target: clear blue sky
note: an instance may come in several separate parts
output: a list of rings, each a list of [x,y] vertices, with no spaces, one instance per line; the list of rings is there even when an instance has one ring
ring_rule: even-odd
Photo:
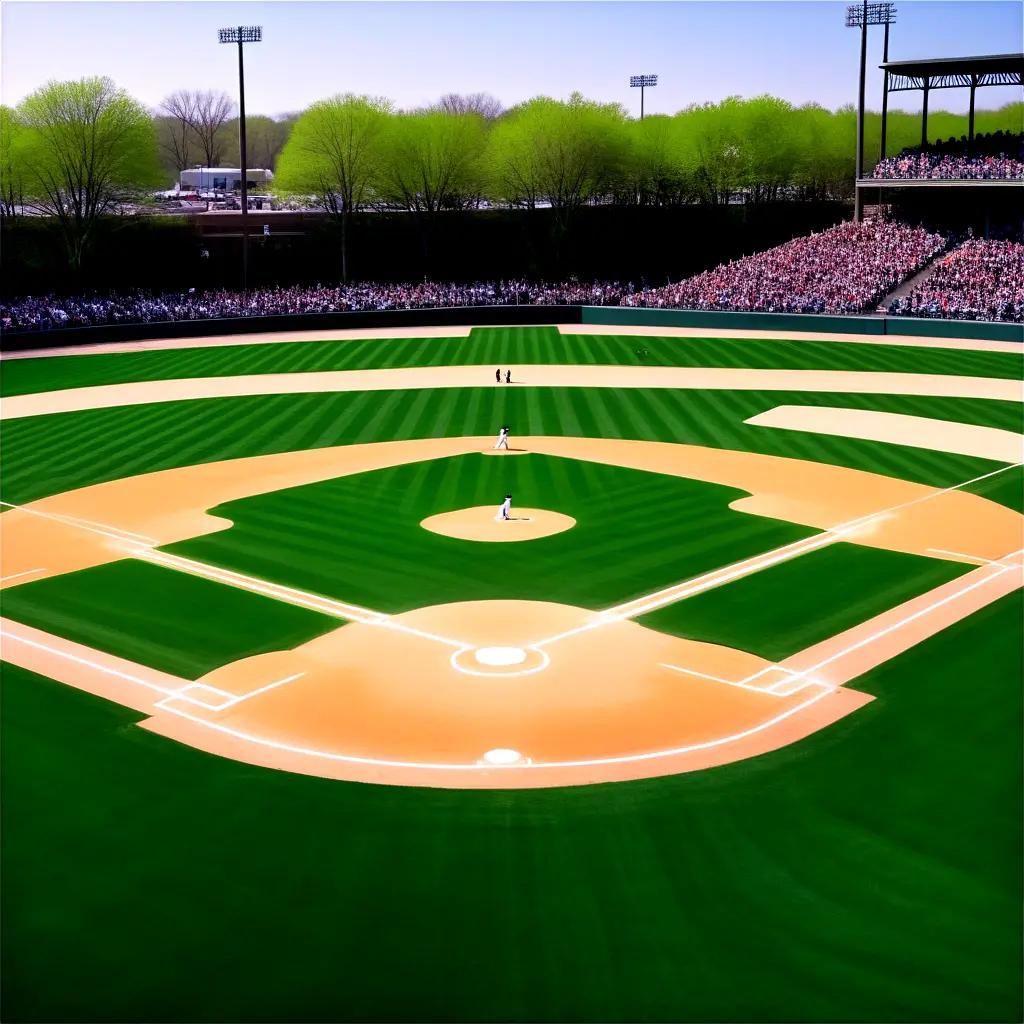
[[[401,107],[424,105],[446,92],[487,91],[508,105],[541,93],[564,98],[577,89],[591,98],[637,106],[638,93],[627,88],[629,74],[658,72],[661,84],[647,93],[647,112],[673,112],[690,103],[770,92],[796,103],[816,101],[830,107],[856,101],[858,33],[843,26],[845,3],[828,0],[661,2],[349,2],[205,2],[3,0],[0,15],[3,102],[13,104],[46,80],[106,74],[151,107],[176,88],[216,88],[237,94],[235,49],[217,44],[216,28],[239,23],[262,23],[265,41],[247,48],[247,106],[250,112],[274,114],[301,109],[317,98],[348,90],[389,96]],[[891,59],[1021,51],[1024,32],[1024,7],[1019,0],[898,0],[898,22],[891,31]],[[966,110],[967,90],[948,90],[933,96],[932,108]],[[1021,98],[1021,90],[990,89],[979,92],[979,106],[990,107]],[[869,70],[881,60],[881,29],[875,29],[869,42]],[[869,105],[879,105],[881,72],[869,73]],[[919,110],[919,94],[893,96],[893,106]]]

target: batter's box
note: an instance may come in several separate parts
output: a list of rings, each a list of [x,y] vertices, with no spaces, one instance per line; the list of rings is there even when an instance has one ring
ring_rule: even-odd
[[[199,683],[193,683],[180,691],[165,698],[157,704],[166,708],[172,702],[180,701],[214,711],[221,710],[236,702],[237,698],[225,691]]]
[[[807,679],[790,669],[776,665],[766,667],[744,681],[749,685],[779,696],[787,696],[806,685]]]

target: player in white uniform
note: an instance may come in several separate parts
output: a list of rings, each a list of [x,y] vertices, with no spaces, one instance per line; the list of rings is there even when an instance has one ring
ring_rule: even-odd
[[[494,450],[503,449],[508,450],[508,438],[509,426],[502,426],[500,430],[499,436],[494,446]]]
[[[507,494],[495,518],[496,521],[508,520],[511,518],[509,513],[511,508],[512,494]]]

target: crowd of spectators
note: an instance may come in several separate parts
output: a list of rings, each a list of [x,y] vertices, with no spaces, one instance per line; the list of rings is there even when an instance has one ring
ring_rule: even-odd
[[[927,229],[881,220],[840,225],[733,262],[665,287],[636,291],[631,284],[568,281],[560,284],[519,280],[463,284],[426,282],[414,284],[359,283],[346,286],[297,286],[239,292],[225,291],[73,297],[42,296],[0,302],[0,324],[6,333],[106,325],[206,320],[298,314],[500,305],[594,305],[790,313],[848,314],[874,310],[881,299],[949,245],[948,239]],[[1024,246],[1018,242],[970,240],[942,258],[924,284],[890,304],[889,312],[896,315],[1024,321]]]
[[[936,142],[922,149],[905,149],[897,156],[881,160],[873,171],[873,178],[883,180],[1024,180],[1024,135],[1000,132],[976,136],[970,143],[965,137]]]
[[[876,307],[880,299],[944,248],[947,239],[924,229],[878,220],[860,223],[848,222],[820,233],[795,239],[778,247],[721,266],[678,283],[625,296],[622,305],[708,310],[838,314],[859,312]]]
[[[888,311],[894,315],[966,320],[986,320],[1024,322],[1024,245],[1013,241],[970,239],[940,259],[928,277],[907,295],[892,302]]]
[[[0,323],[5,331],[47,330],[102,325],[270,316],[274,315],[498,305],[618,305],[627,290],[623,285],[607,282],[551,284],[513,280],[509,281],[460,284],[426,282],[414,284],[359,283],[346,286],[298,286],[251,290],[246,293],[225,291],[154,294],[141,292],[119,296],[63,297],[51,296],[28,297],[14,302],[0,302]]]

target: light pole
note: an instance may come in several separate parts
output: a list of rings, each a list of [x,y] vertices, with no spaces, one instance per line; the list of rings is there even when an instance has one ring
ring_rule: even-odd
[[[888,24],[895,20],[895,8],[892,2],[871,2],[863,0],[859,4],[848,6],[846,14],[846,27],[861,28],[861,40],[858,101],[857,112],[857,127],[855,182],[855,221],[859,222],[862,218],[863,204],[861,190],[856,184],[863,177],[866,57],[868,26],[872,24],[886,24],[886,53],[888,37]]]
[[[223,44],[228,43],[237,43],[238,49],[239,79],[239,133],[241,205],[242,255],[242,291],[247,291],[248,255],[248,235],[247,231],[248,215],[247,164],[244,86],[244,68],[243,47],[245,43],[256,43],[262,40],[262,26],[240,26],[219,30],[219,42]]]
[[[644,89],[647,87],[655,87],[658,83],[658,74],[649,74],[647,75],[636,75],[630,77],[630,87],[637,87],[641,89],[641,97],[640,120],[643,120],[644,114]]]

